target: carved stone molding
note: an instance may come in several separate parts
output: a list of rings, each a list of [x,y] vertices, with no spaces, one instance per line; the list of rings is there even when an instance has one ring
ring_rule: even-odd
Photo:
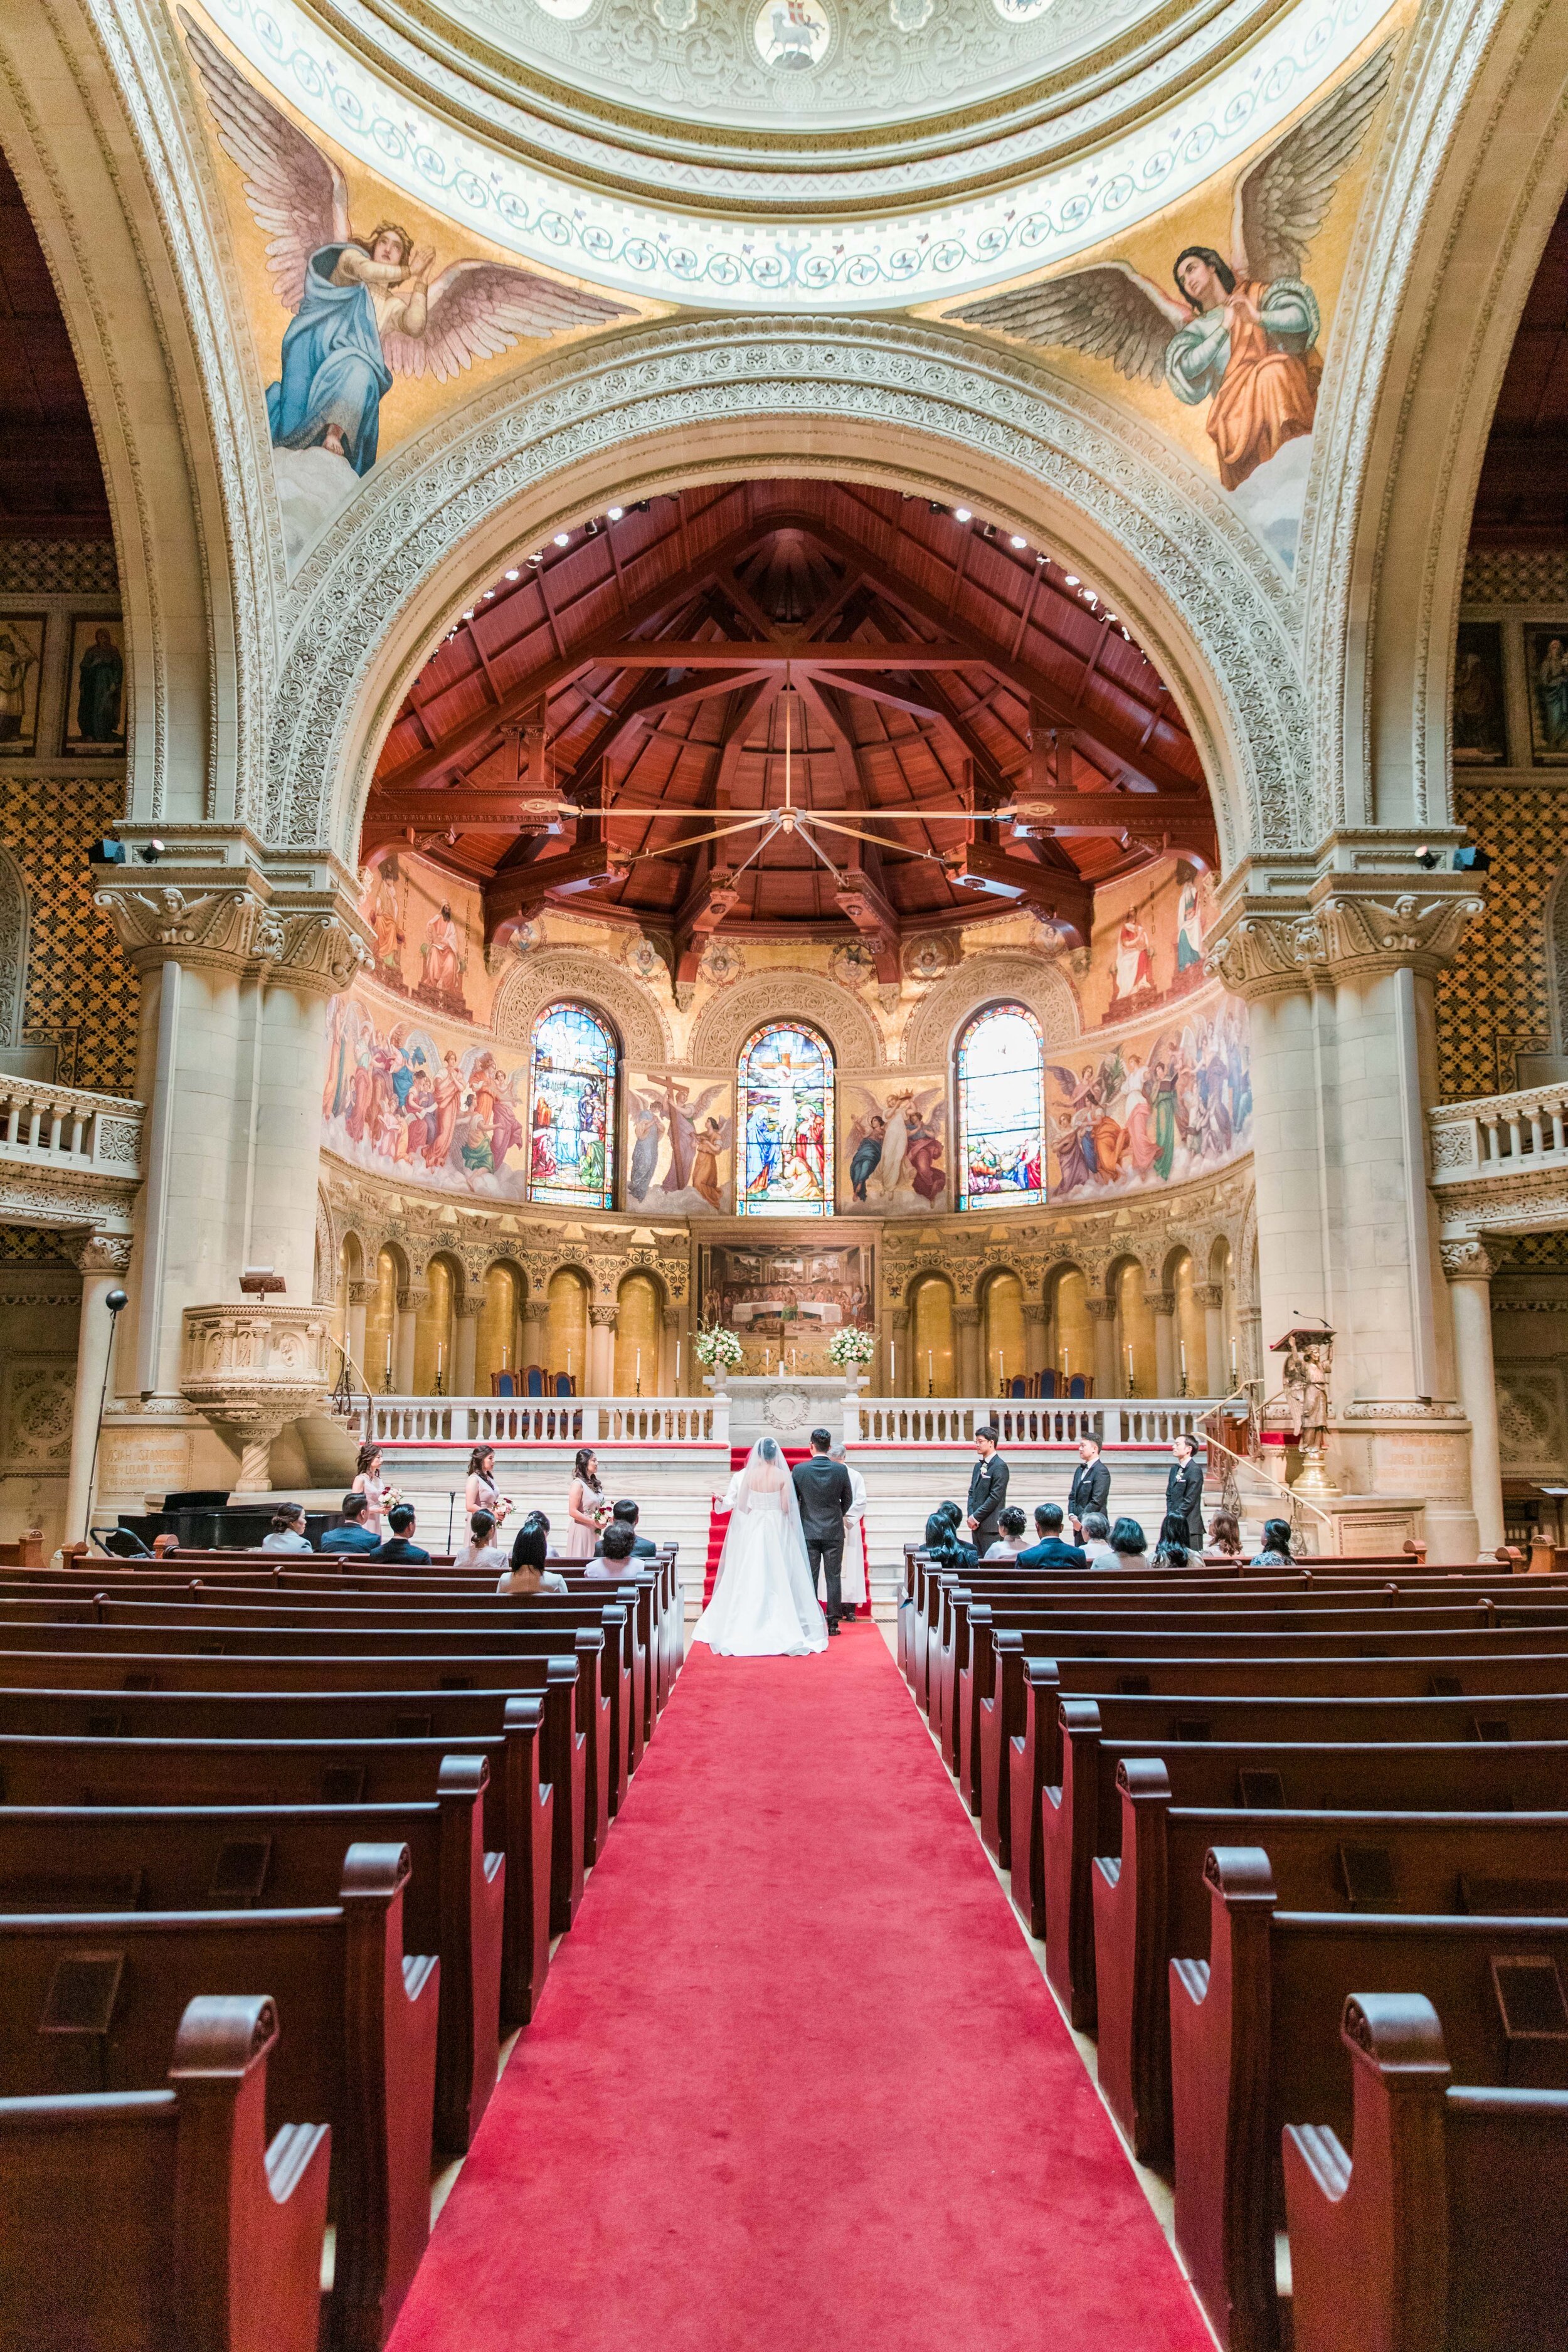
[[[427,1288],[417,1286],[403,1286],[396,1291],[396,1302],[399,1312],[405,1314],[412,1313],[416,1314],[427,1304],[430,1294]]]
[[[544,1007],[560,998],[580,999],[608,1016],[618,1032],[627,1062],[643,1068],[663,1066],[673,1058],[673,1041],[666,1017],[650,988],[633,971],[592,950],[563,947],[535,952],[515,963],[500,982],[492,1010],[490,1026],[499,1037],[525,1046],[531,1040],[534,1023]]]
[[[1085,1301],[1088,1313],[1093,1320],[1109,1322],[1114,1319],[1117,1312],[1117,1302],[1113,1299],[1091,1297]]]
[[[1194,1286],[1193,1296],[1196,1304],[1205,1309],[1219,1309],[1224,1307],[1226,1292],[1224,1283],[1208,1283]]]
[[[981,1307],[975,1304],[959,1303],[952,1307],[952,1318],[955,1328],[962,1329],[974,1329],[978,1328],[981,1318]]]
[[[130,1268],[133,1244],[130,1235],[92,1232],[71,1239],[65,1244],[72,1261],[83,1275],[110,1274],[124,1275]]]
[[[1251,1000],[1409,966],[1426,978],[1436,978],[1453,957],[1468,925],[1484,910],[1484,902],[1470,892],[1436,894],[1426,889],[1381,895],[1329,889],[1310,908],[1259,909],[1251,902],[1205,950],[1205,967],[1234,993]]]
[[[255,969],[264,979],[324,995],[339,994],[370,960],[369,940],[351,902],[298,908],[270,898],[264,877],[205,888],[199,883],[166,881],[126,868],[127,878],[108,878],[96,890],[94,903],[107,913],[131,963],[141,972],[168,961],[237,974]]]
[[[352,1280],[348,1286],[348,1297],[351,1305],[357,1307],[368,1307],[375,1302],[379,1295],[379,1284],[373,1280]]]
[[[1176,1305],[1175,1295],[1171,1292],[1152,1294],[1145,1291],[1145,1304],[1154,1315],[1169,1318],[1174,1315]]]
[[[911,467],[961,476],[978,460],[1016,477],[1017,510],[1065,509],[1131,559],[1117,593],[1150,657],[1184,694],[1206,771],[1219,784],[1218,823],[1227,863],[1251,846],[1310,840],[1310,745],[1292,636],[1292,593],[1283,574],[1211,480],[1160,432],[1024,357],[931,324],[900,320],[716,318],[653,325],[544,361],[439,421],[383,463],[300,569],[297,620],[278,683],[267,788],[268,838],[350,845],[373,761],[367,712],[395,705],[429,645],[421,599],[463,543],[502,540],[501,513],[534,531],[574,496],[572,478],[634,443],[654,453],[660,436],[770,428],[779,472],[793,433],[804,453],[827,435],[871,436]],[[389,616],[382,635],[365,625],[366,614]]]
[[[1441,1241],[1439,1246],[1444,1273],[1450,1281],[1466,1280],[1490,1281],[1505,1262],[1505,1254],[1489,1249],[1481,1236]]]
[[[1043,1327],[1047,1320],[1047,1310],[1043,1301],[1026,1301],[1023,1305],[1023,1318],[1026,1324]]]
[[[850,991],[820,975],[795,970],[774,970],[737,982],[708,1004],[693,1027],[688,1058],[694,1069],[731,1070],[752,1033],[787,1010],[788,1015],[821,1030],[832,1048],[838,1072],[855,1074],[883,1066],[886,1058],[879,1029],[862,1001]]]
[[[591,1323],[595,1328],[615,1328],[618,1316],[618,1307],[612,1303],[605,1304],[595,1303],[590,1306],[589,1311]]]
[[[982,1005],[999,1000],[1020,1002],[1039,1020],[1047,1047],[1067,1044],[1081,1034],[1081,1013],[1075,992],[1056,961],[1021,951],[1003,951],[964,959],[931,989],[912,1014],[905,1033],[902,1059],[912,1069],[946,1069],[963,1023]]]

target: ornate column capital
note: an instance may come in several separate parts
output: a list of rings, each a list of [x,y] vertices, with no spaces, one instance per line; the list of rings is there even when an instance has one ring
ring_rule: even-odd
[[[1106,1298],[1089,1298],[1085,1303],[1089,1315],[1093,1320],[1109,1322],[1114,1319],[1117,1310],[1117,1301]]]
[[[1023,1306],[1023,1319],[1026,1325],[1043,1326],[1047,1321],[1047,1310],[1043,1301],[1026,1301]]]
[[[1469,877],[1440,868],[1427,872],[1415,862],[1420,845],[1402,835],[1363,835],[1335,836],[1318,862],[1315,873],[1237,874],[1225,894],[1218,920],[1205,950],[1205,967],[1236,994],[1252,1001],[1408,967],[1434,980],[1456,954],[1466,930],[1485,907]]]
[[[1155,1315],[1165,1318],[1173,1316],[1177,1301],[1173,1292],[1167,1291],[1161,1293],[1145,1293],[1145,1303]]]
[[[616,1328],[619,1309],[616,1304],[592,1304],[589,1310],[592,1326],[596,1328]]]
[[[427,1288],[418,1286],[404,1286],[396,1291],[396,1302],[399,1313],[416,1313],[427,1304],[430,1294]]]
[[[379,1294],[379,1284],[373,1280],[357,1280],[348,1283],[348,1301],[353,1307],[368,1306],[374,1303]]]
[[[910,1310],[907,1307],[900,1306],[890,1308],[887,1313],[890,1330],[896,1335],[902,1336],[909,1328]]]
[[[1477,1235],[1440,1241],[1439,1247],[1444,1272],[1448,1281],[1490,1281],[1499,1271],[1503,1262],[1501,1255],[1487,1244],[1486,1238]]]
[[[1208,1283],[1194,1286],[1194,1301],[1205,1309],[1218,1309],[1224,1307],[1225,1299],[1225,1288],[1223,1283]]]
[[[128,1272],[132,1254],[132,1236],[90,1232],[63,1238],[72,1262],[82,1275],[123,1275]]]
[[[464,1319],[476,1319],[481,1315],[485,1302],[481,1293],[467,1292],[454,1300],[454,1312],[457,1318]]]
[[[973,1329],[978,1328],[981,1318],[981,1309],[977,1304],[960,1303],[954,1306],[952,1312],[953,1326],[961,1329]]]
[[[133,840],[133,828],[120,829],[134,862],[101,869],[93,901],[110,919],[130,961],[142,973],[169,961],[239,975],[247,973],[327,996],[342,992],[370,957],[369,934],[357,908],[354,877],[334,860],[292,860],[285,875],[269,873],[261,844],[243,831],[185,825],[159,840],[155,863],[143,862],[153,842]]]
[[[667,1305],[662,1308],[662,1326],[667,1330],[673,1330],[679,1327],[682,1319],[682,1311],[679,1307]]]

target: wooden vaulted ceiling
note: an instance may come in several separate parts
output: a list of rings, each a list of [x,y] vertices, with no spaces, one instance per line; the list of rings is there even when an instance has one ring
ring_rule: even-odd
[[[110,534],[110,510],[89,412],[58,300],[38,238],[10,167],[0,155],[0,539],[30,536],[106,538]]]
[[[689,978],[709,933],[741,927],[858,930],[891,980],[904,929],[952,923],[1008,904],[1030,906],[1070,937],[1087,937],[1094,886],[1175,847],[1213,862],[1213,817],[1195,748],[1162,680],[1093,584],[986,521],[893,492],[831,482],[780,481],[695,489],[590,519],[480,593],[416,679],[384,745],[363,827],[366,857],[407,842],[481,887],[492,940],[550,902],[617,912],[671,940],[679,979]],[[745,824],[785,800],[825,815],[819,825]]]
[[[1560,549],[1568,540],[1568,206],[1565,203],[1551,232],[1518,329],[1495,410],[1472,516],[1471,541],[1478,545]]]

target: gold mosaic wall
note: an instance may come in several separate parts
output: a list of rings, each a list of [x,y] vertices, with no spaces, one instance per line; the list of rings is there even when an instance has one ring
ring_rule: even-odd
[[[32,914],[24,1024],[26,1041],[55,1044],[58,1082],[127,1095],[133,1093],[141,986],[108,922],[93,906],[94,875],[88,864],[88,847],[119,821],[125,789],[119,774],[32,778],[18,765],[0,773],[0,843],[15,859],[26,880]]]
[[[1456,778],[1455,815],[1491,859],[1484,887],[1486,912],[1472,928],[1436,991],[1439,1091],[1444,1101],[1513,1090],[1516,1055],[1551,1050],[1543,905],[1552,882],[1568,858],[1568,795],[1561,787],[1467,779],[1462,772]]]

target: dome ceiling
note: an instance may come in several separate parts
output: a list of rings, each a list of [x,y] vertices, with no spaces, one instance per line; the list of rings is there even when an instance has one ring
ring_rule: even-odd
[[[489,941],[549,903],[618,913],[671,939],[677,965],[694,964],[710,932],[746,926],[858,932],[894,978],[904,925],[969,921],[984,908],[1026,907],[1063,940],[1088,938],[1094,885],[1178,849],[1212,864],[1215,827],[1197,753],[1163,681],[1093,587],[976,516],[872,488],[799,480],[689,491],[595,519],[479,594],[416,680],[384,745],[363,831],[367,857],[406,842],[480,886]]]

